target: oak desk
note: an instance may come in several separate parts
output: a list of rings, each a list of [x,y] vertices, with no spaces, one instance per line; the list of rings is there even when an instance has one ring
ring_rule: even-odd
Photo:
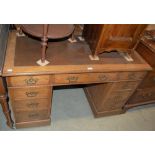
[[[115,114],[124,112],[123,108],[126,102],[148,71],[152,69],[136,52],[132,52],[133,62],[128,62],[116,52],[106,53],[101,54],[99,61],[93,61],[89,59],[89,55],[91,52],[88,46],[85,42],[69,43],[68,41],[54,42],[48,44],[47,55],[47,59],[50,63],[46,66],[42,67],[37,65],[36,62],[40,57],[39,48],[40,50],[40,45],[37,40],[26,37],[17,37],[15,32],[13,31],[9,34],[9,38],[4,67],[3,74],[6,78],[7,82],[10,100],[14,116],[15,125],[17,128],[24,127],[28,127],[46,125],[50,124],[51,120],[50,116],[51,114],[51,109],[52,91],[54,86],[63,85],[70,85],[83,84],[85,88],[88,99],[95,115],[99,116]],[[97,97],[102,102],[98,103]],[[123,99],[119,97],[123,95]],[[117,100],[117,103],[112,101]],[[98,85],[100,89],[97,89]],[[100,88],[104,87],[104,89]]]

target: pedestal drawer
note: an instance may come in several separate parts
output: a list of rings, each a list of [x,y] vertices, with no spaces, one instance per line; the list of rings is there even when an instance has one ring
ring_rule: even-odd
[[[49,108],[50,110],[51,104],[51,99],[49,98],[47,99],[38,99],[22,100],[17,100],[13,101],[12,105],[15,112],[16,111],[23,111],[21,110],[25,111],[23,110],[27,111],[36,110],[48,109]]]
[[[7,83],[9,87],[16,86],[29,86],[44,85],[49,85],[50,83],[50,76],[48,75],[42,75],[40,76],[21,76],[11,77],[7,77]]]
[[[104,111],[116,109],[121,109],[125,103],[131,95],[133,91],[118,91],[114,92],[116,91],[112,92],[111,91],[110,95],[105,98],[105,101],[104,99],[102,103],[101,101],[101,105],[97,105],[98,112],[99,111],[101,111],[106,110]]]
[[[9,93],[12,100],[20,100],[25,99],[25,100],[29,99],[44,98],[49,98],[51,95],[51,87],[49,86],[39,86],[37,87],[23,87],[25,88],[19,87],[15,87],[9,88]]]
[[[38,120],[42,120],[49,119],[50,117],[50,110],[48,109],[44,110],[36,111],[20,111],[15,113],[15,119],[16,123],[25,122]]]

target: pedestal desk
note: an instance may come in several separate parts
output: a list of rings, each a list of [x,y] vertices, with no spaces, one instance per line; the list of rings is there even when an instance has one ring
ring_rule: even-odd
[[[6,85],[5,80],[2,76],[2,72],[4,60],[6,47],[9,31],[9,25],[5,24],[1,25],[3,24],[0,24],[0,103],[2,107],[3,112],[6,118],[7,124],[10,127],[12,127],[12,122],[13,124],[11,117],[9,107],[7,101],[7,96]]]
[[[73,43],[69,43],[68,41],[54,42],[49,42],[47,52],[47,59],[50,63],[46,66],[38,66],[36,63],[40,57],[40,47],[38,41],[27,37],[17,37],[15,32],[13,31],[9,34],[9,38],[6,56],[3,73],[7,81],[10,103],[12,107],[14,118],[16,128],[46,125],[50,124],[51,120],[51,105],[53,87],[60,85],[70,85],[83,84],[87,96],[95,116],[101,116],[121,113],[125,112],[124,106],[129,97],[131,96],[148,71],[152,69],[139,55],[137,52],[133,51],[132,54],[133,62],[129,62],[122,57],[119,53],[115,52],[100,54],[100,61],[93,61],[89,59],[89,55],[91,52],[88,45],[84,41]]]

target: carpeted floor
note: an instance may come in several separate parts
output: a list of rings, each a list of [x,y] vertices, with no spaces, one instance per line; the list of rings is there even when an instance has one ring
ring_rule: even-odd
[[[50,126],[40,127],[34,128],[16,129],[19,130],[25,131],[29,130],[42,131],[40,130],[47,131],[52,131],[56,130],[61,131],[67,130],[71,131],[84,130],[91,130],[98,131],[107,130],[114,131],[114,130],[118,131],[127,130],[125,131],[131,130],[129,131],[136,130],[155,130],[155,104],[144,106],[138,107],[128,111],[127,113],[120,115],[113,116],[100,118],[94,118],[83,90],[82,88],[66,88],[64,89],[58,89],[54,90],[53,102],[52,115],[52,122]],[[10,129],[6,126],[5,122],[5,118],[0,107],[0,130],[16,130],[14,129]]]

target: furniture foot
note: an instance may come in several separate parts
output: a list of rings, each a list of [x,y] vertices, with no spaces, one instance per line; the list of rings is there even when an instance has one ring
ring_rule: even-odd
[[[126,60],[130,62],[133,62],[134,61],[132,57],[130,56],[132,55],[126,52],[119,52],[120,55]]]
[[[99,59],[100,58],[96,55],[89,55],[90,60],[93,60],[98,61]]]

